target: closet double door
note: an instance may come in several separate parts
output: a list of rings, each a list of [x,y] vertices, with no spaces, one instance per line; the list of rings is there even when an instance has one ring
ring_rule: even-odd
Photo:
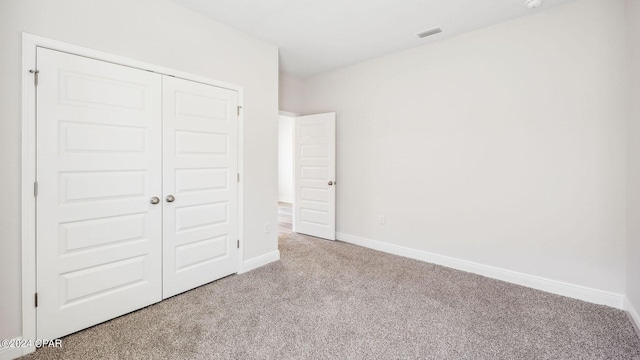
[[[37,58],[39,80],[37,87],[37,338],[57,338],[127,313],[198,286],[237,272],[237,93],[231,90],[38,47]]]

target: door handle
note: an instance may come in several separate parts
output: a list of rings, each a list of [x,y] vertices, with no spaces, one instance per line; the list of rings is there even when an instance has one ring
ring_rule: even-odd
[[[329,181],[328,184],[330,186],[334,185],[334,182],[333,181]]]
[[[153,196],[150,200],[150,203],[155,205],[156,203],[157,205],[160,201],[160,199],[159,198],[154,196],[154,198]]]
[[[175,201],[175,197],[172,195],[168,195],[166,198],[166,202],[170,203]]]

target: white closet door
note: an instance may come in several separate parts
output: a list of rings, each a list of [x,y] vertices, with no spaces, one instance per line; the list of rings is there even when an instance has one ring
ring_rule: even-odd
[[[37,52],[39,79],[37,90],[37,171],[39,190],[37,199],[37,285],[39,302],[37,310],[37,337],[47,339],[56,338],[113,318],[161,300],[161,203],[152,205],[149,198],[161,195],[161,75],[46,49],[39,48]]]
[[[335,214],[336,198],[335,169],[336,165],[335,148],[335,121],[336,117],[335,113],[326,113],[297,117],[295,121],[295,134],[294,138],[295,158],[295,192],[293,220],[293,231],[335,241]]]
[[[237,237],[237,92],[176,78],[163,76],[164,198],[163,297],[169,297],[236,272],[238,260]]]

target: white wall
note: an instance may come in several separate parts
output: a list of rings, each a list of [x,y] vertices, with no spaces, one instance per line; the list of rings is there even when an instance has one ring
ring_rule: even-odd
[[[630,78],[628,99],[629,105],[629,121],[627,134],[628,154],[627,162],[628,166],[628,200],[627,227],[628,231],[626,255],[626,296],[630,312],[634,314],[636,323],[640,327],[640,0],[626,0],[627,28],[627,35],[629,50]]]
[[[293,203],[294,193],[293,183],[294,179],[293,166],[294,159],[293,148],[294,122],[294,118],[286,116],[279,116],[278,125],[278,201],[289,203]]]
[[[300,113],[304,102],[304,80],[296,76],[285,73],[279,73],[279,102],[280,110],[292,113]]]
[[[278,89],[278,53],[276,47],[250,37],[240,32],[210,20],[166,0],[46,0],[1,0],[0,5],[0,112],[1,116],[0,127],[0,186],[3,190],[2,203],[0,207],[0,340],[21,336],[21,262],[20,212],[21,134],[21,31],[31,33],[243,86],[245,91],[244,116],[245,169],[244,180],[244,257],[249,259],[277,250],[277,234],[273,231],[268,234],[263,234],[263,224],[268,221],[275,225],[277,218],[277,139]]]
[[[306,79],[304,114],[337,111],[337,232],[614,293],[618,298],[625,290],[625,266],[626,160],[625,129],[626,125],[625,16],[623,0],[582,0],[498,25]],[[378,225],[378,215],[386,215],[386,225]]]

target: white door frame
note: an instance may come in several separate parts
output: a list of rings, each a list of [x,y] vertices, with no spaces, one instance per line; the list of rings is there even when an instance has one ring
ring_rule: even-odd
[[[236,91],[238,95],[238,106],[243,107],[243,88],[239,86],[119,56],[55,40],[26,33],[22,33],[22,153],[21,202],[22,258],[21,262],[22,274],[22,334],[21,339],[36,340],[36,310],[34,300],[34,296],[36,292],[36,275],[37,271],[36,252],[36,203],[34,193],[34,184],[36,177],[36,94],[34,83],[34,74],[31,72],[36,70],[36,53],[37,47],[41,47],[149,71],[231,90]],[[238,273],[243,273],[243,182],[238,188],[238,237],[241,243],[238,254]],[[243,133],[244,111],[240,111],[238,118],[238,171],[243,180],[244,168]],[[22,355],[35,351],[35,346],[22,348]]]

